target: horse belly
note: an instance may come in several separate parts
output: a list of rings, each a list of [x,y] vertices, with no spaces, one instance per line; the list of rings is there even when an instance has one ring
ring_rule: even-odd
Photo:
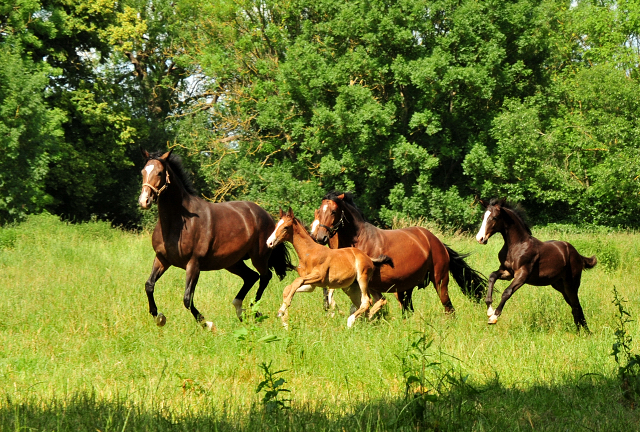
[[[374,272],[373,277],[369,285],[372,289],[382,292],[390,292],[401,291],[412,288],[422,283],[425,279],[427,275],[430,263],[429,256],[425,256],[424,249],[411,245],[404,250],[399,250],[399,248],[394,248],[385,252],[393,261],[394,266],[387,265],[377,266]]]

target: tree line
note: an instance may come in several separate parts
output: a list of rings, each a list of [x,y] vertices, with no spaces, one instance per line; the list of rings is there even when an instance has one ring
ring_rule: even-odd
[[[425,218],[446,227],[468,228],[479,223],[477,197],[501,196],[523,203],[534,222],[588,223],[629,228],[640,228],[640,1],[364,0],[10,0],[0,4],[0,223],[15,221],[30,213],[49,211],[70,220],[104,219],[131,228],[142,223],[136,199],[140,189],[141,148],[152,150],[171,148],[182,156],[202,196],[215,201],[249,198],[273,212],[290,204],[303,218],[310,218],[321,197],[330,189],[353,191],[366,217],[388,227],[396,217]]]

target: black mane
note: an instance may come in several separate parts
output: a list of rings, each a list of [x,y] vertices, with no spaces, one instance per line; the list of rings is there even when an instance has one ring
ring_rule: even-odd
[[[338,196],[343,194],[343,192],[332,190],[326,194],[323,198],[323,200],[330,200],[338,204],[341,201],[351,206],[360,217],[362,220],[367,221],[361,210],[357,206],[354,201],[354,194],[350,192],[344,192],[344,199],[340,200]]]
[[[169,156],[166,161],[160,158],[165,153],[161,151],[153,153],[149,155],[151,160],[152,159],[158,160],[164,164],[165,162],[169,164],[170,167],[173,172],[180,180],[183,186],[187,193],[193,196],[198,196],[198,192],[193,185],[191,178],[188,172],[183,165],[181,157],[179,155],[172,153]]]
[[[529,235],[533,235],[532,234],[529,224],[528,225],[526,210],[518,203],[514,204],[503,199],[492,198],[489,205],[491,206],[498,205],[503,208],[511,210],[515,216],[519,219]]]

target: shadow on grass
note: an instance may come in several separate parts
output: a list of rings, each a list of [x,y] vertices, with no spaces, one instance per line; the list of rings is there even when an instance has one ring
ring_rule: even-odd
[[[588,376],[565,386],[535,386],[525,390],[503,388],[497,381],[481,389],[459,388],[437,397],[362,401],[341,412],[336,407],[322,404],[322,395],[318,395],[318,402],[315,407],[294,405],[289,409],[269,414],[257,403],[243,412],[231,414],[223,410],[199,405],[196,410],[182,409],[180,416],[161,405],[150,407],[126,399],[100,400],[92,393],[83,393],[63,399],[41,400],[34,398],[19,402],[13,401],[7,394],[0,403],[0,430],[8,431],[175,431],[431,431],[547,430],[552,431],[625,431],[640,430],[640,411],[623,398],[617,381],[609,380],[596,376]]]

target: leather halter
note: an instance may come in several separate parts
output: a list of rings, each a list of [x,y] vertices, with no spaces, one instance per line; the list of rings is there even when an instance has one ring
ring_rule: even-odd
[[[345,218],[344,210],[342,210],[341,216],[339,221],[335,223],[330,227],[326,225],[322,224],[319,224],[318,227],[321,227],[326,229],[329,233],[329,238],[332,238],[337,232],[340,227],[344,226],[344,222]]]
[[[142,186],[146,186],[150,188],[154,193],[155,191],[155,197],[154,201],[158,199],[161,193],[167,188],[170,183],[169,172],[167,169],[165,169],[166,177],[164,185],[158,189],[148,183],[143,183]]]

